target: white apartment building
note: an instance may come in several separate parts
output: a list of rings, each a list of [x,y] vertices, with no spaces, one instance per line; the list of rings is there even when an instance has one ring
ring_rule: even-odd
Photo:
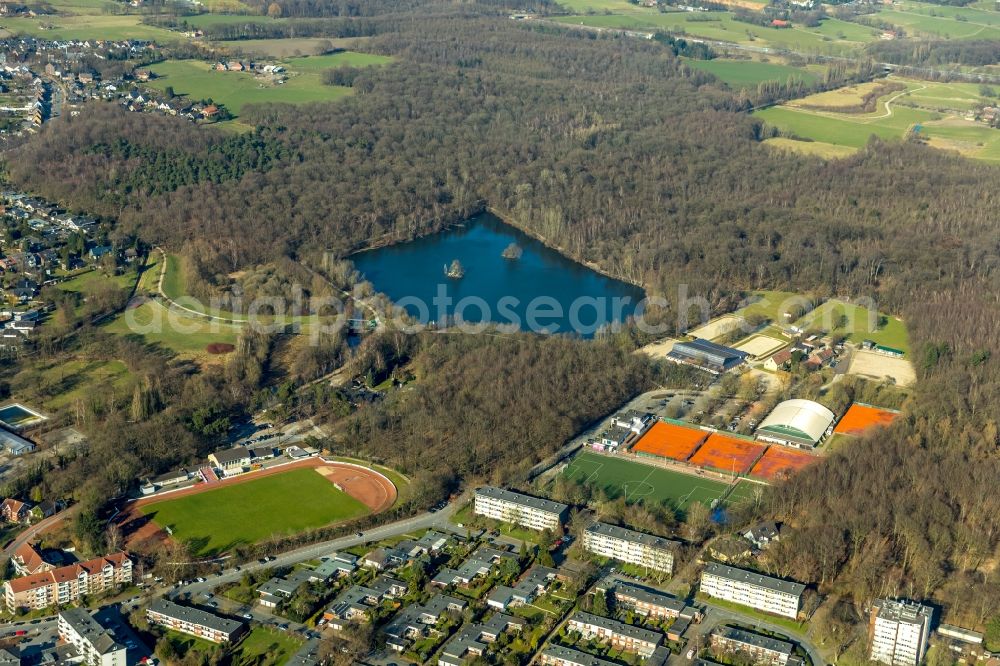
[[[805,586],[799,583],[774,578],[753,572],[715,563],[709,563],[702,572],[700,588],[701,592],[716,598],[737,603],[771,613],[795,619],[797,616]]]
[[[84,609],[75,608],[60,612],[58,618],[58,634],[60,639],[76,648],[78,662],[90,666],[126,666],[126,647],[118,644],[110,633],[106,630]]]
[[[486,486],[476,490],[474,502],[474,513],[508,523],[517,524],[536,530],[559,530],[567,517],[568,505],[490,486]]]
[[[609,524],[599,522],[588,527],[583,536],[583,545],[586,550],[600,556],[612,558],[623,562],[646,567],[671,575],[674,563],[674,552],[679,542],[668,539]]]
[[[872,661],[883,663],[892,666],[918,666],[922,660],[926,651],[933,617],[933,609],[915,602],[884,600],[875,601],[871,612],[869,628],[870,657]]]

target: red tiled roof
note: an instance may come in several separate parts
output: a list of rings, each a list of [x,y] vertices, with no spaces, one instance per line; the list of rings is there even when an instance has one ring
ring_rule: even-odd
[[[15,550],[14,555],[28,571],[33,571],[46,562],[43,559],[36,549],[29,543],[24,543]]]
[[[46,572],[13,579],[6,582],[15,594],[27,591],[55,583],[68,582],[78,577],[81,572],[86,571],[90,576],[99,573],[108,563],[119,569],[128,558],[127,553],[114,553],[107,556],[54,569]]]

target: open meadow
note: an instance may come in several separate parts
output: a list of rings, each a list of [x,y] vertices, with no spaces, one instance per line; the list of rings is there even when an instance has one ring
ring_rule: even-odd
[[[901,140],[910,132],[932,147],[956,151],[966,156],[987,161],[1000,161],[1000,131],[968,118],[969,110],[979,103],[976,86],[960,83],[931,83],[891,78],[906,85],[906,90],[887,94],[878,100],[877,107],[872,113],[841,113],[807,107],[814,106],[836,106],[839,94],[847,107],[859,98],[857,85],[804,98],[793,103],[775,106],[755,112],[756,116],[791,136],[785,138],[800,137],[808,141],[784,141],[781,148],[796,150],[796,143],[804,147],[803,152],[824,152],[826,146],[855,149],[864,147],[873,135],[885,140]]]
[[[805,53],[844,55],[858,52],[864,45],[877,39],[877,31],[867,27],[833,18],[826,19],[817,27],[795,26],[791,28],[778,28],[756,25],[739,21],[730,12],[661,12],[657,10],[635,8],[631,11],[617,10],[613,13],[582,14],[556,17],[552,19],[566,24],[611,29],[662,31],[706,39],[787,49]]]
[[[218,554],[241,544],[250,544],[275,536],[292,534],[365,515],[370,510],[361,501],[340,490],[329,480],[312,468],[292,470],[219,487],[173,499],[167,499],[142,506],[141,511],[161,527],[169,528],[175,540],[192,544],[194,552],[201,555]]]
[[[752,88],[763,82],[774,81],[783,83],[794,80],[813,83],[819,79],[820,73],[819,69],[801,68],[779,63],[748,60],[733,60],[717,58],[710,60],[701,60],[685,59],[685,63],[691,67],[711,74],[733,89]]]

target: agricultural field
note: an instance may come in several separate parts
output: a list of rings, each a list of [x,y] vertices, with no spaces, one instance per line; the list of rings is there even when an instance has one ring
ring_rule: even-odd
[[[813,104],[830,106],[838,91],[807,97],[793,104],[776,106],[756,112],[756,116],[787,133],[823,144],[857,149],[864,146],[872,135],[888,140],[900,140],[910,132],[925,140],[932,147],[957,151],[966,156],[987,161],[1000,161],[1000,131],[966,118],[969,108],[975,104],[972,97],[976,88],[968,84],[941,83],[936,84],[900,79],[894,79],[907,85],[907,90],[889,94],[879,100],[876,111],[868,114],[839,113],[801,107]],[[857,99],[856,89],[842,89],[846,99]],[[794,149],[790,142],[783,147]]]
[[[629,12],[554,17],[554,20],[568,24],[602,28],[637,30],[659,30],[706,39],[789,49],[797,52],[836,55],[855,53],[864,45],[877,39],[877,30],[833,18],[827,19],[819,26],[812,28],[797,26],[785,29],[760,26],[738,21],[729,12],[660,12],[656,10],[635,10]]]
[[[927,38],[939,38],[963,40],[977,40],[1000,39],[1000,12],[971,7],[954,7],[925,3],[908,1],[890,6],[882,6],[875,16],[879,19],[903,28],[909,35]]]
[[[219,488],[145,505],[140,510],[161,527],[169,527],[175,540],[192,543],[194,552],[200,555],[218,554],[241,544],[254,543],[276,535],[292,534],[365,515],[369,510],[362,502],[337,489],[332,482],[312,468],[305,468],[226,485]]]
[[[820,73],[814,70],[776,63],[747,60],[730,60],[717,58],[710,60],[699,60],[685,59],[686,64],[691,67],[711,74],[730,87],[736,89],[755,87],[760,83],[768,81],[777,81],[783,83],[792,80],[798,80],[808,83],[813,83],[819,79]]]
[[[96,14],[50,15],[35,17],[14,17],[0,19],[0,30],[9,35],[27,35],[43,39],[58,40],[64,39],[91,40],[99,39],[116,40],[132,39],[141,40],[154,40],[163,43],[173,43],[183,40],[183,36],[176,32],[141,23],[141,17],[136,15],[118,15],[95,13]]]
[[[604,489],[611,497],[624,496],[628,502],[641,500],[666,503],[680,513],[692,502],[700,502],[707,505],[725,495],[728,486],[724,483],[651,466],[621,458],[604,456],[589,452],[582,452],[571,461],[563,471],[565,475]],[[752,484],[739,482],[728,500],[740,499],[751,496]]]
[[[814,141],[802,141],[781,137],[767,139],[762,143],[776,150],[790,151],[795,153],[828,159],[839,159],[851,156],[857,152],[855,148]]]

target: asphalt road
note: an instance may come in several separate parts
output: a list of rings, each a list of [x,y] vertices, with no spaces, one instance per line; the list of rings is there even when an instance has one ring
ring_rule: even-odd
[[[311,545],[279,555],[268,563],[252,562],[241,566],[241,570],[228,569],[217,575],[207,577],[205,582],[190,582],[168,592],[169,597],[196,597],[220,585],[240,580],[245,572],[263,568],[286,567],[328,555],[332,552],[363,544],[409,533],[417,530],[431,528],[448,529],[449,518],[461,504],[462,500],[455,500],[442,510],[432,513],[425,513],[381,526],[369,529],[360,537],[353,535]]]

